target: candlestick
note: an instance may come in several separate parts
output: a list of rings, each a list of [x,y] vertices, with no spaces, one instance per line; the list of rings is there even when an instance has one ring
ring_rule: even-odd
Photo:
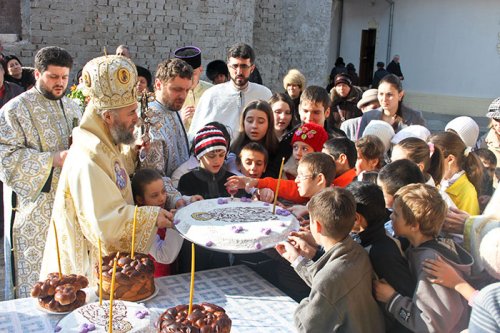
[[[58,266],[59,279],[61,280],[62,278],[62,274],[60,256],[60,252],[58,242],[57,230],[56,227],[54,219],[52,222],[53,222],[54,233],[55,237],[56,249],[57,256]]]
[[[115,279],[117,262],[117,258],[114,258],[113,263],[112,278],[111,283],[110,294],[109,303],[110,301],[109,318],[109,325],[108,329],[109,333],[112,333],[113,329],[112,327],[113,313],[113,303],[114,295]]]
[[[134,211],[133,224],[132,237],[131,254],[131,259],[133,260],[135,257],[134,252],[135,254],[135,241],[136,223],[136,219],[138,207],[136,204]]]
[[[283,169],[284,165],[285,158],[283,156],[279,172],[278,180],[276,188],[275,193],[273,204],[273,208],[272,213],[275,214],[276,205],[279,191],[280,183],[282,176]]]
[[[102,257],[101,240],[99,239],[98,238],[99,256],[99,305],[102,306],[102,266]]]
[[[192,252],[191,265],[191,273],[190,290],[189,303],[188,314],[191,314],[192,310],[193,301],[194,293],[194,288],[195,268],[195,245],[196,244],[192,243],[192,249],[191,247]]]

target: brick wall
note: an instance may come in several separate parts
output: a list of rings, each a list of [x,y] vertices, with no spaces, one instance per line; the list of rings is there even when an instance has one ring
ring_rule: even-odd
[[[330,36],[331,6],[331,1],[261,0],[257,0],[254,23],[254,44],[259,56],[257,63],[266,70],[261,70],[265,84],[270,86],[277,91],[283,91],[282,81],[288,70],[292,68],[298,68],[306,77],[308,85],[316,84],[322,86],[326,85],[325,80],[328,64],[328,52]]]
[[[153,0],[144,1],[132,0],[125,1],[113,0],[84,0],[70,3],[58,0],[22,1],[22,33],[20,42],[4,45],[6,53],[19,54],[24,65],[31,65],[37,49],[50,45],[57,45],[66,48],[75,58],[75,72],[89,60],[102,54],[104,48],[112,54],[120,43],[129,46],[134,61],[138,64],[148,67],[153,71],[161,60],[168,58],[176,48],[187,45],[196,45],[203,50],[203,65],[215,59],[225,59],[227,48],[236,42],[245,42],[253,45],[257,54],[257,63],[267,86],[273,89],[282,90],[281,83],[283,76],[289,68],[296,67],[303,71],[311,83],[320,82],[325,73],[329,31],[331,4],[325,0],[315,0],[307,3],[297,0],[250,0],[246,1],[230,0],[181,0],[175,1]]]
[[[21,22],[18,18],[20,17],[20,4],[19,0],[0,0],[0,33],[9,34],[17,34],[21,33]]]

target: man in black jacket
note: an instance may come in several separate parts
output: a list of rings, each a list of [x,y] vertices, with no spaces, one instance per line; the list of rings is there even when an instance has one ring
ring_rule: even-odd
[[[393,59],[389,64],[387,68],[387,71],[391,73],[397,75],[400,80],[404,80],[404,77],[402,73],[399,60],[400,60],[400,56],[399,55],[395,55],[393,58]]]
[[[377,62],[377,69],[374,74],[374,76],[372,82],[371,88],[376,89],[378,88],[379,83],[382,78],[389,74],[391,74],[383,67],[385,66],[384,62]]]

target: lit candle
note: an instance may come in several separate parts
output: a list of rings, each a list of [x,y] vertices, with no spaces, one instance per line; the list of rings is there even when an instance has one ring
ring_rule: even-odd
[[[131,259],[134,259],[135,247],[135,240],[136,224],[136,220],[138,207],[136,204],[134,211],[133,224],[132,237],[131,254]]]
[[[112,333],[113,309],[114,290],[115,284],[115,279],[117,262],[117,258],[115,258],[114,259],[113,264],[112,277],[110,291],[110,296],[109,300],[110,304],[109,315],[109,327],[108,329],[109,333]],[[117,257],[118,257],[119,252],[118,254],[117,252]]]
[[[100,239],[98,239],[99,255],[99,305],[102,306],[102,254],[101,243]]]
[[[192,310],[193,301],[194,293],[194,288],[195,268],[195,245],[196,244],[192,243],[192,249],[191,268],[191,273],[190,290],[189,303],[188,314],[191,314]]]
[[[276,188],[275,193],[273,204],[273,208],[272,213],[275,214],[276,205],[279,191],[280,181],[281,181],[284,164],[285,159],[283,156],[279,172],[278,180]]]
[[[56,227],[54,219],[53,221],[54,233],[55,237],[56,249],[57,256],[58,266],[59,279],[62,279],[62,272],[61,267],[60,254],[58,242],[57,230]]]

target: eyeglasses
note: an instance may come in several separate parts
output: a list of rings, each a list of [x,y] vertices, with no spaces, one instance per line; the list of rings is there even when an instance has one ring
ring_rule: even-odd
[[[233,70],[237,70],[239,68],[242,70],[247,70],[253,65],[241,64],[229,64],[227,65],[233,69]]]
[[[316,176],[312,174],[310,175],[297,175],[296,178],[298,180],[304,180],[308,179],[313,178]]]

